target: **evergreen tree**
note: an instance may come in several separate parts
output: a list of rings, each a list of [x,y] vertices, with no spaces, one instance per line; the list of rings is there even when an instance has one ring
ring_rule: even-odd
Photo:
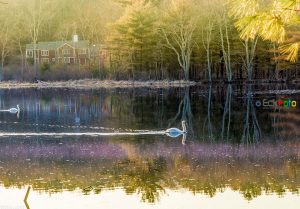
[[[236,26],[240,32],[241,39],[250,40],[248,39],[254,40],[258,36],[265,40],[268,40],[281,45],[280,50],[282,54],[286,55],[285,59],[293,62],[297,61],[300,44],[299,29],[300,18],[299,14],[300,2],[296,0],[282,0],[270,1],[266,0],[262,1],[256,0],[230,0],[231,6],[231,15],[236,18]]]
[[[151,63],[150,63],[153,59],[155,49],[155,45],[157,40],[157,30],[156,24],[157,20],[155,11],[153,7],[149,4],[144,5],[144,4],[139,2],[127,8],[125,13],[116,24],[113,25],[114,34],[111,41],[112,47],[120,53],[122,58],[125,59],[128,64],[128,69],[130,69],[134,75],[135,70],[142,70],[151,68]]]

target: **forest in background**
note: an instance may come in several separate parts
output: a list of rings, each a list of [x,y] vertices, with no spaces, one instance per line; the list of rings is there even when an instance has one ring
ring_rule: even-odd
[[[198,80],[224,80],[228,81],[249,79],[290,80],[299,78],[299,63],[298,59],[300,42],[299,23],[299,0],[213,0],[209,1],[205,0],[62,0],[10,0],[5,4],[0,4],[0,44],[1,72],[5,80],[33,80],[37,74],[42,79],[48,80],[50,74],[54,80],[87,78],[145,80],[175,79]],[[89,40],[91,46],[95,44],[104,46],[108,53],[103,70],[90,63],[86,68],[77,69],[76,66],[62,65],[34,67],[26,62],[25,53],[25,44],[44,41],[71,40],[73,34],[78,34],[81,40]]]

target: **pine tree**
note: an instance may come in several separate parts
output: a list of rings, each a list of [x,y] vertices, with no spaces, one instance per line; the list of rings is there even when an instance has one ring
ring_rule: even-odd
[[[271,1],[263,0],[265,1],[253,0],[230,0],[231,6],[231,14],[236,20],[235,26],[239,29],[241,38],[245,40],[253,40],[258,36],[265,40],[271,41],[282,45],[279,48],[282,54],[285,55],[285,59],[294,62],[297,60],[300,46],[300,40],[298,31],[299,29],[300,18],[299,14],[300,2],[296,0],[277,0]]]
[[[113,25],[114,30],[114,34],[112,38],[111,43],[114,49],[118,50],[121,54],[122,59],[125,59],[128,64],[128,67],[134,75],[134,71],[147,69],[150,67],[148,62],[151,62],[155,48],[156,40],[157,40],[156,23],[157,19],[153,7],[149,4],[143,5],[145,4],[137,3],[134,5],[128,7],[124,15],[117,23]]]

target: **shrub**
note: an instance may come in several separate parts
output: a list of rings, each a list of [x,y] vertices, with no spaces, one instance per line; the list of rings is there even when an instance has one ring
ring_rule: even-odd
[[[44,63],[40,66],[40,70],[42,74],[42,75],[46,72],[51,70],[51,67],[49,63]]]

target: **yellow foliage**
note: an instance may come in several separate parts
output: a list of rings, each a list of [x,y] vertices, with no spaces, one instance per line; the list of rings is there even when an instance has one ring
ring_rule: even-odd
[[[300,45],[300,42],[296,42],[294,43],[288,44],[281,47],[280,48],[281,53],[285,55],[286,55],[286,60],[293,62],[296,62],[298,58]]]
[[[241,38],[245,40],[252,40],[258,36],[265,40],[280,44],[287,43],[288,38],[287,33],[294,29],[298,30],[299,23],[300,23],[298,11],[297,10],[300,6],[300,2],[293,0],[276,0],[272,1],[264,0],[261,1],[257,0],[228,0],[231,7],[229,14],[236,19],[235,27],[239,30]],[[286,44],[280,48],[281,53],[287,56],[287,60],[294,62],[297,60],[299,48],[299,44],[298,39],[292,43]]]

